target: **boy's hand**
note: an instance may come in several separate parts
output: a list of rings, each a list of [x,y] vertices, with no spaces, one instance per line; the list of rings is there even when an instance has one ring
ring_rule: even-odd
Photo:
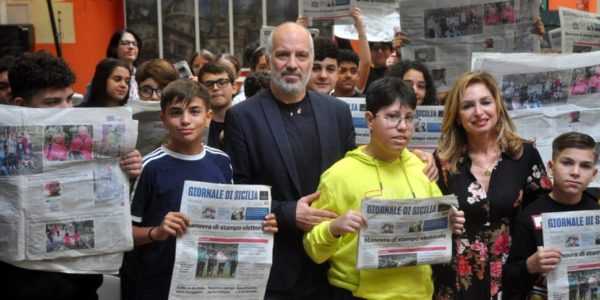
[[[396,31],[392,40],[392,45],[393,49],[397,52],[399,51],[401,47],[405,46],[411,42],[404,31]]]
[[[296,22],[299,26],[300,25],[305,28],[308,28],[308,18],[305,16],[299,15],[296,21]]]
[[[185,234],[187,229],[187,226],[190,225],[190,221],[188,217],[184,213],[178,212],[169,212],[164,218],[162,222],[153,232],[153,239],[161,241],[166,240],[170,236],[175,236]]]
[[[329,229],[332,235],[336,237],[340,237],[343,233],[353,233],[357,231],[362,225],[366,225],[366,221],[360,212],[349,210],[348,212],[332,221],[329,226]]]
[[[454,234],[459,235],[461,234],[464,227],[464,224],[466,220],[464,216],[464,212],[452,209],[449,215],[452,228]]]
[[[432,181],[436,181],[437,180],[439,175],[437,167],[435,164],[435,160],[433,156],[433,154],[416,149],[415,149],[411,151],[415,155],[425,163],[426,163],[426,166],[423,171],[428,178]]]
[[[560,250],[556,248],[546,247],[538,247],[538,250],[526,260],[527,269],[529,273],[545,273],[554,270],[557,266],[561,259],[561,254]]]
[[[125,154],[120,161],[120,165],[121,169],[125,171],[131,180],[132,179],[136,178],[141,175],[142,167],[142,157],[139,151],[137,149]]]
[[[360,8],[356,7],[350,12],[349,16],[353,18],[355,27],[356,28],[358,32],[364,31],[364,24],[362,19],[361,12]]]
[[[545,32],[545,25],[544,25],[540,16],[537,16],[533,24],[531,32],[534,34],[538,35],[540,39],[543,39]]]
[[[337,217],[337,214],[326,210],[311,208],[310,205],[313,201],[319,198],[321,192],[316,192],[306,196],[298,200],[296,210],[296,223],[298,228],[304,231],[308,231],[317,225],[324,221],[332,219]]]
[[[263,232],[270,233],[274,234],[278,232],[277,222],[274,213],[271,213],[266,216],[265,215],[264,221],[262,221]]]

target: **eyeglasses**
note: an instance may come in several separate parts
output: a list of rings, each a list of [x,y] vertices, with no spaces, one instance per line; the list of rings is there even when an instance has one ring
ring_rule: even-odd
[[[413,115],[408,115],[403,117],[399,115],[387,114],[386,115],[380,114],[376,114],[376,116],[379,116],[383,118],[387,121],[387,125],[390,127],[396,127],[401,123],[399,122],[404,121],[407,126],[411,126],[414,125],[415,120],[415,116]]]
[[[391,51],[391,47],[389,45],[377,44],[373,44],[369,46],[372,51],[378,52],[380,51],[382,52],[387,51]]]
[[[145,98],[151,98],[154,92],[159,98],[161,97],[162,89],[156,89],[149,86],[143,86],[139,88],[139,95]]]
[[[222,78],[214,81],[204,81],[203,84],[206,88],[211,89],[213,88],[216,83],[217,87],[221,89],[226,87],[229,83],[230,82],[229,79]]]
[[[139,46],[137,45],[139,44],[135,41],[125,40],[121,40],[119,43],[120,46],[127,46],[131,45],[135,47]]]

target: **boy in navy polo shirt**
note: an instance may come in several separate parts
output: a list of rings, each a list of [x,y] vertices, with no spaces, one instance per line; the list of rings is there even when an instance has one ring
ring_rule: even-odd
[[[211,120],[212,114],[209,103],[209,96],[205,88],[189,80],[178,80],[169,84],[162,92],[160,117],[165,127],[170,133],[170,142],[160,147],[144,157],[142,174],[134,183],[131,206],[133,226],[134,250],[126,254],[122,270],[124,290],[128,299],[167,299],[174,262],[176,236],[184,234],[191,220],[183,213],[179,212],[181,197],[185,180],[190,180],[217,183],[232,183],[232,170],[229,156],[218,149],[202,145],[201,139]],[[266,231],[275,233],[277,229],[274,214],[269,214],[263,223]]]
[[[600,205],[588,197],[582,196],[591,181],[593,181],[597,173],[596,163],[599,155],[599,151],[593,138],[585,134],[574,132],[569,132],[558,136],[552,143],[552,160],[548,162],[548,172],[554,179],[553,191],[548,195],[542,196],[525,208],[517,217],[512,235],[511,247],[509,256],[503,274],[504,293],[503,298],[508,299],[529,299],[534,294],[544,297],[546,293],[546,284],[544,274],[555,269],[561,260],[561,253],[559,249],[543,246],[541,213],[600,209]]]

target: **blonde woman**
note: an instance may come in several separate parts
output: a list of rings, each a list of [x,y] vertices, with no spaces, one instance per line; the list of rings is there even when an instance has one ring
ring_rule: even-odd
[[[465,212],[466,223],[462,234],[454,236],[453,258],[450,264],[434,266],[435,288],[434,299],[501,299],[502,267],[507,258],[510,245],[509,235],[511,223],[520,207],[533,200],[540,194],[551,188],[541,157],[532,143],[522,140],[516,132],[515,128],[506,111],[495,80],[488,73],[465,73],[455,83],[446,101],[440,144],[436,156],[438,167],[442,172],[438,184],[444,194],[454,194],[458,197],[460,209]]]

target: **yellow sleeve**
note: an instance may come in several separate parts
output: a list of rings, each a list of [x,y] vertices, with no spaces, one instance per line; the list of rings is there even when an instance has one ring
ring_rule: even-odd
[[[325,221],[320,223],[304,234],[303,241],[304,248],[308,256],[315,262],[320,264],[328,260],[336,251],[340,239],[333,236],[330,231],[329,228],[331,221]],[[330,189],[326,183],[327,171],[322,178],[318,189],[321,193],[320,198],[313,202],[311,206],[316,208],[329,210],[339,214],[334,203],[336,197],[330,193]]]

